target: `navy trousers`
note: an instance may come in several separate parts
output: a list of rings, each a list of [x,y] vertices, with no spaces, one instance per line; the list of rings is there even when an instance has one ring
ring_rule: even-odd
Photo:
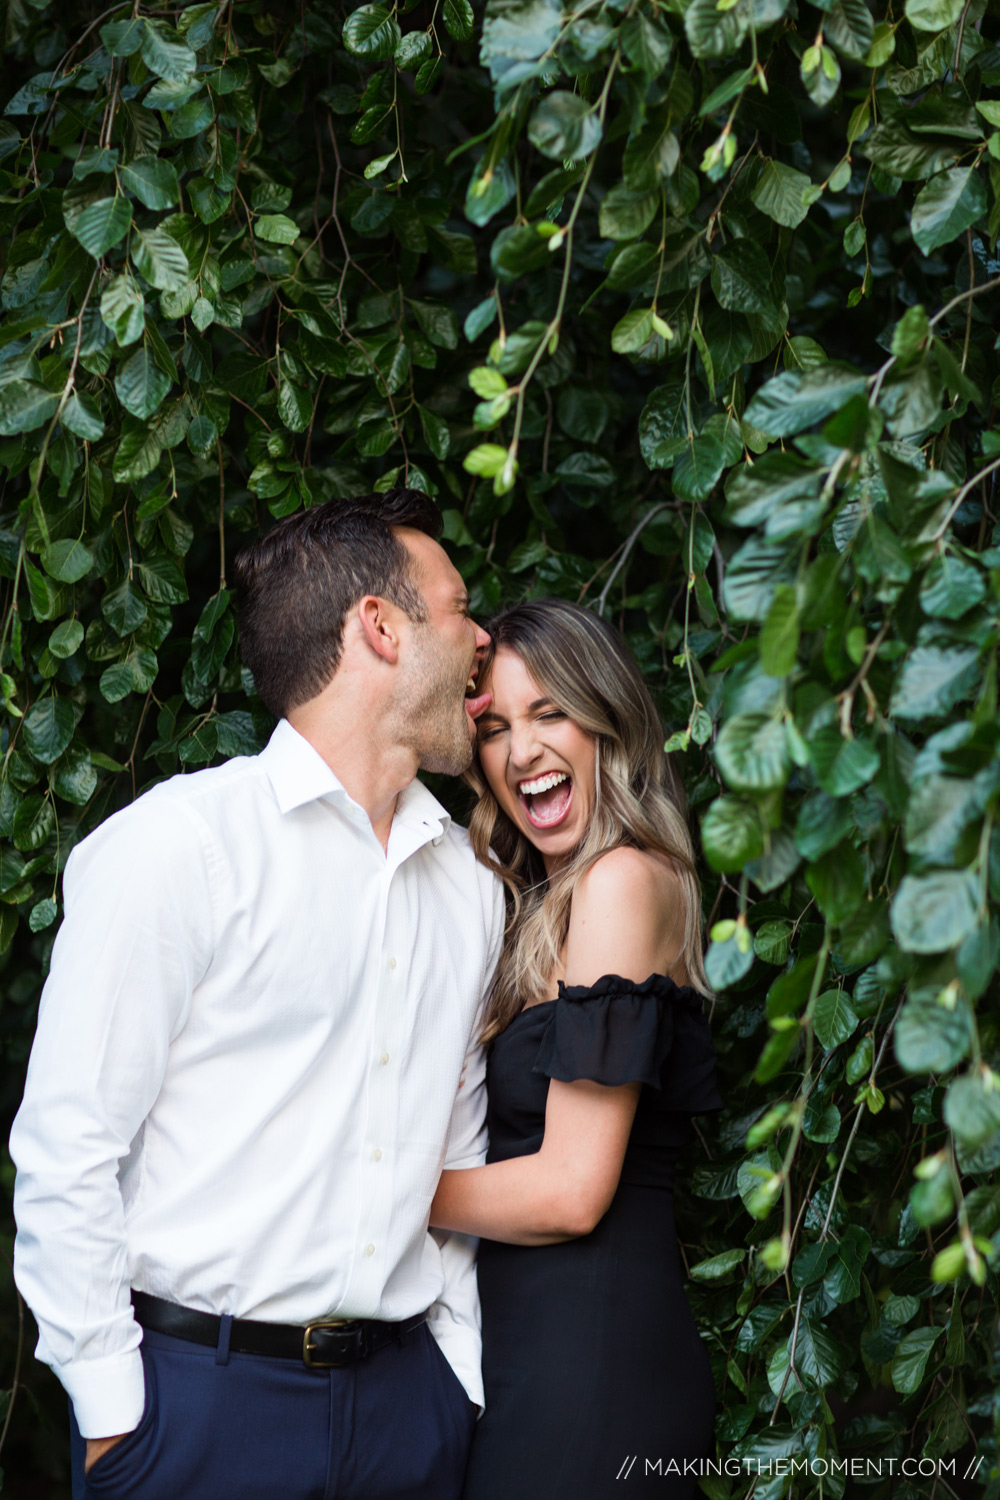
[[[230,1353],[223,1346],[229,1320],[225,1320],[219,1350],[145,1330],[141,1347],[145,1376],[145,1407],[140,1425],[83,1474],[84,1442],[72,1417],[73,1500],[459,1500],[477,1411],[425,1324],[355,1365],[324,1371],[311,1370],[296,1361]]]

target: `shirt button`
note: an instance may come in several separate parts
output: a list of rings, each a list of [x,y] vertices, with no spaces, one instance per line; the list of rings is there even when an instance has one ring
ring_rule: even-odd
[[[388,961],[388,966],[390,970],[395,970],[397,966],[397,961],[395,957],[390,957]]]
[[[375,1252],[375,1248],[374,1244],[369,1242],[365,1247],[365,1256],[371,1257]]]
[[[383,1066],[388,1064],[389,1060],[389,1055],[387,1052],[383,1052],[380,1058],[380,1062]]]
[[[380,1148],[375,1148],[373,1152],[373,1159],[377,1162],[381,1160],[383,1154]]]

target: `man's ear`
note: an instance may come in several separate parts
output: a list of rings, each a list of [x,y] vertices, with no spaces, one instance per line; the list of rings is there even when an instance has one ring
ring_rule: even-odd
[[[398,659],[399,641],[398,621],[400,612],[386,600],[375,595],[365,595],[357,605],[357,617],[365,642],[381,659],[390,664],[395,664]]]

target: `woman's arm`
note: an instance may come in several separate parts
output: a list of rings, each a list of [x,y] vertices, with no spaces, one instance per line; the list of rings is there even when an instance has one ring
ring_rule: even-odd
[[[569,1082],[550,1081],[543,1141],[538,1153],[468,1170],[444,1172],[432,1205],[431,1224],[506,1242],[531,1245],[554,1243],[591,1232],[609,1208],[616,1191],[641,1087],[638,1082],[611,1087],[584,1080]],[[684,924],[679,887],[658,858],[629,849],[618,849],[602,857],[585,875],[574,894],[565,953],[566,983],[590,985],[606,973],[615,973],[641,981],[656,972],[672,972]]]
[[[509,1243],[535,1245],[552,1243],[590,1233],[606,1212],[616,1191],[641,1085],[637,1083],[610,1087],[584,1080],[567,1083],[552,1080],[549,1086],[543,1143],[538,1153],[476,1168],[443,1172],[432,1206],[431,1223],[437,1227],[458,1230]]]

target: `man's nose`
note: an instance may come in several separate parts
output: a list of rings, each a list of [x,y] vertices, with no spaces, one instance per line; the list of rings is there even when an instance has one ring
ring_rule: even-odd
[[[482,653],[489,645],[491,640],[490,636],[477,622],[473,621],[476,642],[477,654]]]

